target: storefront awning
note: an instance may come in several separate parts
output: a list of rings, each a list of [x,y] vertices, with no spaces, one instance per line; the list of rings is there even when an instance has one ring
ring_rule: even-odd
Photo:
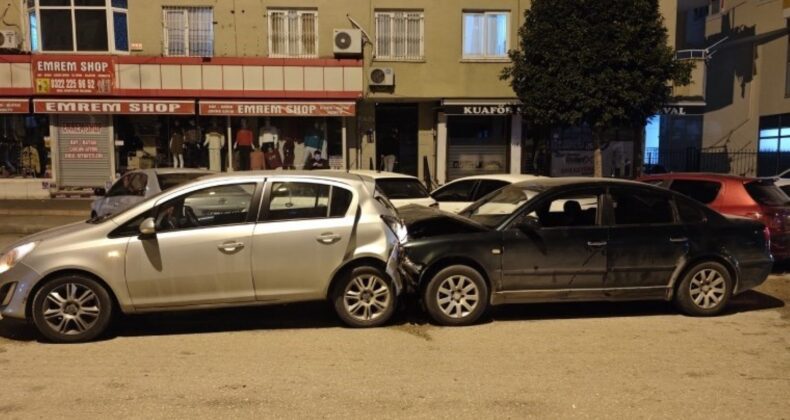
[[[201,115],[232,116],[310,116],[341,117],[351,117],[355,115],[355,102],[330,102],[308,101],[297,102],[293,101],[201,101],[199,103],[199,111]]]
[[[4,114],[11,113],[26,114],[30,112],[30,100],[22,98],[4,98],[0,100],[0,113]]]
[[[172,115],[194,115],[196,110],[195,101],[191,100],[159,100],[137,99],[33,99],[34,113],[51,114],[104,114],[127,115],[163,114]]]

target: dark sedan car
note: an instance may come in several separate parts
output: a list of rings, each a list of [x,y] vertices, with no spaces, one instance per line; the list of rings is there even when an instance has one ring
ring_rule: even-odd
[[[741,218],[727,218],[691,199],[668,190],[636,182],[585,178],[547,178],[510,185],[478,201],[457,216],[434,209],[410,207],[400,212],[408,227],[409,241],[404,245],[405,261],[402,270],[411,280],[411,288],[419,293],[430,316],[441,325],[462,325],[472,323],[491,305],[532,302],[658,299],[674,301],[682,312],[692,315],[715,315],[723,310],[731,296],[761,284],[769,274],[772,264],[766,229],[760,222]]]

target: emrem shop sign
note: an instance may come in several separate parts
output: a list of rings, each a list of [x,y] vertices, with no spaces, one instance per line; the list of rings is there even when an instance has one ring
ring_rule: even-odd
[[[64,100],[34,99],[34,112],[48,114],[159,114],[182,115],[191,115],[195,113],[195,102],[187,100]]]
[[[255,102],[245,101],[241,102],[221,101],[200,101],[200,115],[245,116],[320,116],[349,117],[355,115],[355,103],[351,102]]]
[[[33,55],[31,63],[35,93],[42,95],[69,95],[73,94],[90,95],[106,95],[112,93],[114,86],[114,79],[115,69],[112,56],[86,56],[48,55]]]

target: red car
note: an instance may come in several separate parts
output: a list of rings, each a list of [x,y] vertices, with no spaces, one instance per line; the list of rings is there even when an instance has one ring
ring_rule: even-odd
[[[639,180],[648,183],[665,187],[686,195],[724,214],[747,217],[761,221],[769,230],[771,242],[771,252],[776,260],[790,259],[790,197],[774,184],[773,179],[753,178],[719,174],[697,173],[668,173],[643,176]]]

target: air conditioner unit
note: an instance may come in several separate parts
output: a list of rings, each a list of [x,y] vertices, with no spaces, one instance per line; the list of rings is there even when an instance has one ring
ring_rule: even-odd
[[[335,55],[362,55],[362,34],[360,30],[356,29],[334,29],[333,42],[333,51]]]
[[[392,68],[386,67],[380,67],[378,68],[371,68],[368,75],[369,77],[369,84],[372,86],[394,86],[394,72]]]
[[[0,49],[19,49],[19,36],[16,30],[2,30],[0,33]]]

